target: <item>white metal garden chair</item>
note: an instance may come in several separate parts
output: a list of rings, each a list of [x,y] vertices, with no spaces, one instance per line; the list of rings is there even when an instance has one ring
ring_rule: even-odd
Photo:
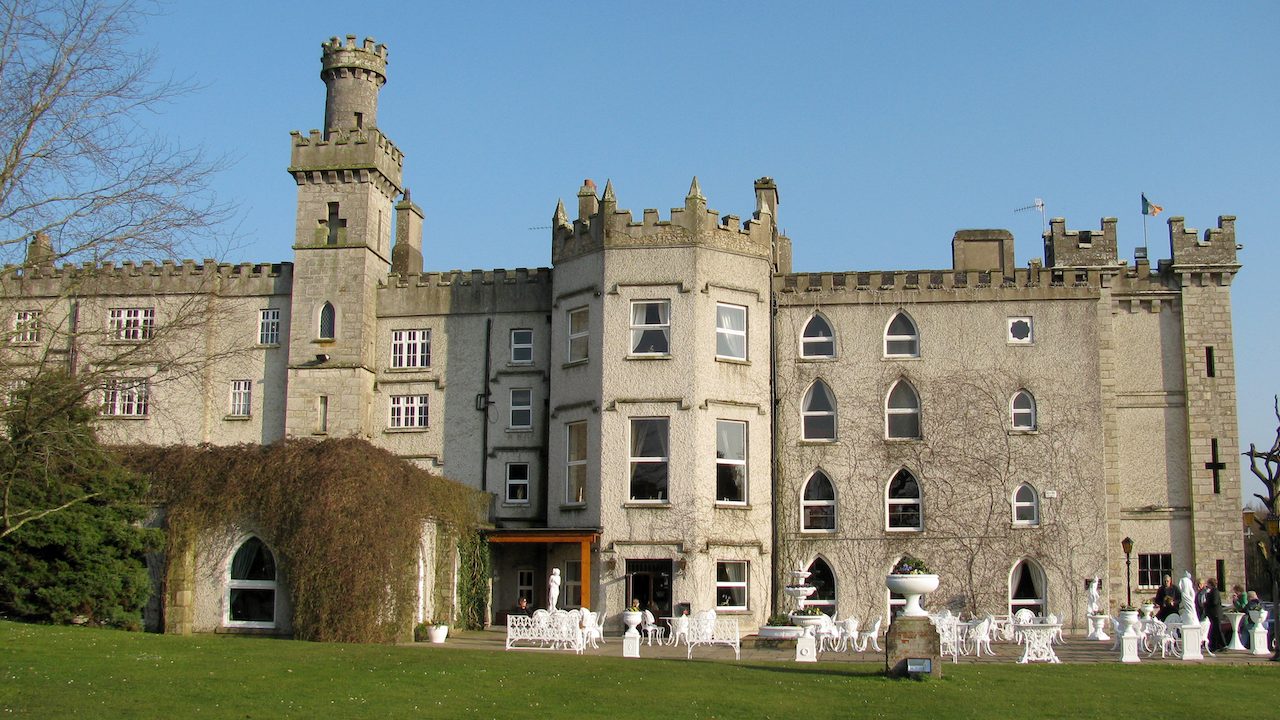
[[[994,618],[990,616],[989,616],[978,623],[970,630],[967,642],[972,645],[975,656],[981,656],[985,648],[986,655],[995,655],[990,646],[991,633],[994,626]]]
[[[657,625],[656,620],[652,612],[646,609],[642,614],[643,622],[642,629],[646,636],[647,645],[652,646],[654,638],[658,638],[660,645],[665,637],[665,628]]]
[[[869,642],[877,652],[883,652],[882,648],[878,644],[878,637],[883,618],[877,617],[869,629],[858,633],[858,643],[856,648],[858,652],[864,652]]]

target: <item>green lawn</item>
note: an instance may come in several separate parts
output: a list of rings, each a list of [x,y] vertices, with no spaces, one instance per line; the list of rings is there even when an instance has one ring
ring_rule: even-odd
[[[564,719],[578,716],[662,720],[673,717],[732,719],[858,717],[1013,718],[1056,717],[1141,718],[1198,714],[1262,718],[1275,712],[1274,694],[1280,666],[1077,665],[1031,666],[1000,664],[946,666],[942,681],[886,681],[872,665],[643,660],[531,652],[505,653],[430,647],[359,646],[216,636],[175,637],[82,628],[35,626],[0,621],[0,715],[45,718],[347,718],[456,717]]]

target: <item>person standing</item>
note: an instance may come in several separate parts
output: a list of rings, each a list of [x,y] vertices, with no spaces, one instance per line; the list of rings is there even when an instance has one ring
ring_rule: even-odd
[[[1220,593],[1217,588],[1215,579],[1210,578],[1205,581],[1205,589],[1203,595],[1203,606],[1204,616],[1209,620],[1209,651],[1217,651],[1225,646],[1221,625],[1221,617],[1222,609]]]

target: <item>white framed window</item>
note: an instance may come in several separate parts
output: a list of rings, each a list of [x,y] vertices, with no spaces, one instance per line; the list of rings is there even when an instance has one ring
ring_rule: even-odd
[[[804,440],[832,441],[836,439],[837,411],[835,396],[825,382],[818,378],[804,395],[802,407],[802,436]]]
[[[1044,572],[1037,563],[1029,559],[1024,559],[1016,564],[1010,572],[1009,587],[1009,614],[1012,616],[1022,609],[1028,609],[1037,616],[1045,616],[1047,609],[1046,585]]]
[[[904,468],[898,471],[890,481],[886,489],[886,522],[888,530],[919,531],[923,529],[922,494],[920,486],[913,474]]]
[[[506,490],[505,501],[509,504],[529,504],[529,463],[523,462],[506,463]]]
[[[336,310],[332,303],[326,301],[321,308],[319,319],[318,338],[324,340],[333,340],[336,336]]]
[[[587,442],[588,438],[586,422],[577,422],[566,425],[566,502],[572,504],[580,504],[585,503],[585,492],[587,477]]]
[[[1039,510],[1039,496],[1034,487],[1027,483],[1022,483],[1016,487],[1012,498],[1013,524],[1020,526],[1038,526],[1040,521]]]
[[[1029,391],[1023,389],[1014,394],[1011,400],[1011,428],[1016,431],[1034,431],[1037,427],[1037,416],[1035,399]]]
[[[533,360],[533,329],[519,328],[511,330],[510,334],[511,364],[531,364]]]
[[[263,542],[256,537],[249,537],[234,553],[228,569],[227,595],[225,622],[226,626],[257,628],[274,628],[277,586],[277,570],[273,555]]]
[[[399,428],[428,428],[429,412],[429,395],[393,395],[390,399],[390,421],[389,426],[394,429]]]
[[[586,361],[589,356],[589,307],[581,307],[567,311],[568,335],[566,361],[571,362]]]
[[[815,587],[815,592],[806,600],[806,607],[818,607],[827,615],[834,618],[837,610],[837,588],[835,576],[830,566],[821,556],[813,560],[806,569],[810,574],[806,581],[811,586]]]
[[[667,355],[670,351],[670,303],[666,300],[647,300],[631,302],[631,355]]]
[[[724,420],[716,420],[716,501],[723,503],[747,503],[747,422]]]
[[[801,351],[801,357],[808,358],[826,358],[835,357],[836,349],[834,333],[830,324],[825,317],[816,313],[806,324],[802,332]]]
[[[327,395],[322,395],[317,398],[317,417],[316,432],[321,434],[328,433],[328,424],[329,399]]]
[[[277,308],[266,308],[260,310],[259,333],[258,343],[261,345],[278,345],[280,342],[280,310]]]
[[[427,329],[403,329],[392,331],[391,368],[425,368],[431,366],[431,331]]]
[[[748,610],[749,589],[748,585],[749,573],[749,563],[745,561],[717,561],[715,585],[717,610]]]
[[[149,413],[149,381],[144,378],[123,378],[109,380],[104,384],[101,411],[101,415],[117,417],[147,417]]]
[[[526,430],[532,428],[532,390],[526,388],[510,389],[510,400],[509,429],[520,430]]]
[[[39,342],[40,332],[41,310],[23,310],[15,313],[10,342],[17,344],[27,344]]]
[[[1024,345],[1029,345],[1034,344],[1035,338],[1033,317],[1029,316],[1007,317],[1007,341],[1009,344]]]
[[[1138,567],[1137,584],[1139,588],[1152,589],[1160,587],[1165,576],[1172,576],[1173,572],[1172,563],[1172,555],[1168,553],[1138,553]]]
[[[109,308],[109,325],[110,339],[118,341],[141,341],[148,340],[153,336],[155,317],[155,310],[151,307],[144,308]]]
[[[899,379],[891,388],[886,398],[885,411],[885,430],[887,439],[921,439],[921,411],[919,397],[911,383],[904,379]]]
[[[748,357],[748,324],[747,308],[743,306],[717,303],[716,310],[716,358],[721,358],[746,361]]]
[[[901,358],[919,357],[919,334],[917,326],[910,316],[904,311],[899,311],[890,320],[886,328],[884,338],[884,357]]]
[[[517,600],[523,598],[528,602],[531,610],[534,602],[534,573],[532,569],[517,569]]]
[[[629,465],[630,469],[630,500],[667,502],[668,497],[669,445],[669,418],[663,417],[631,418],[630,425]]]
[[[236,417],[247,417],[251,415],[251,408],[252,380],[233,380],[230,384],[230,396],[229,415]]]
[[[582,565],[580,561],[565,561],[563,601],[558,606],[569,609],[582,607]]]
[[[836,498],[833,484],[823,471],[817,470],[811,474],[802,491],[801,513],[802,531],[817,532],[828,532],[836,530]]]

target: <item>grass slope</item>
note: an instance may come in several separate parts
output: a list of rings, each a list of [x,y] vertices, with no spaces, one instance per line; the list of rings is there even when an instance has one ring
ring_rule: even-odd
[[[1272,666],[1069,665],[1033,666],[999,664],[947,666],[942,681],[890,681],[879,676],[875,665],[766,663],[626,659],[532,652],[487,652],[440,647],[331,644],[217,636],[175,637],[83,628],[39,626],[0,622],[0,711],[5,717],[168,718],[377,718],[395,717],[566,718],[795,718],[906,717],[971,718],[1088,718],[1149,717],[1160,708],[1204,708],[1211,698],[1230,699],[1233,715],[1268,718],[1275,709],[1271,691],[1280,670]]]

